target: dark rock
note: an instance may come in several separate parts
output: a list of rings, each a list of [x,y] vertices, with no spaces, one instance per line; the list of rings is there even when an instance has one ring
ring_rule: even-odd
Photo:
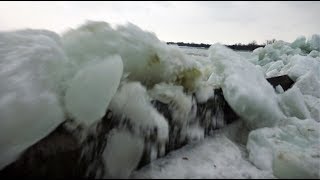
[[[294,81],[287,75],[283,75],[281,76],[274,77],[268,78],[267,79],[267,80],[274,88],[279,85],[281,85],[284,91],[289,90],[287,89],[291,88],[294,83]]]
[[[112,124],[110,117],[110,112],[108,111],[106,115],[98,126],[95,135],[90,135],[81,143],[75,136],[76,132],[69,131],[65,126],[68,121],[60,125],[50,134],[26,150],[17,160],[0,171],[0,177],[49,177],[53,178],[74,177],[87,177],[96,178],[96,172],[99,170],[103,171],[104,167],[101,155],[106,145],[105,135],[111,130]],[[76,131],[81,131],[81,129],[77,129]]]
[[[84,175],[85,170],[84,166],[80,163],[78,163],[81,153],[81,147],[80,145],[70,132],[66,131],[62,124],[46,137],[27,149],[17,161],[4,168],[0,173],[0,177],[80,177]]]

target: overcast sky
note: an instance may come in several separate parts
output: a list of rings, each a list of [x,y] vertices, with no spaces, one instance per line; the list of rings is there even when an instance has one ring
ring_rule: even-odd
[[[285,2],[240,2],[236,1],[220,2],[201,2],[197,1],[191,2],[124,2],[93,2],[95,1],[85,2],[81,1],[77,2],[27,2],[23,1],[17,2],[6,2],[2,1],[0,4],[0,31],[27,28],[42,29],[46,29],[61,33],[70,28],[75,28],[87,20],[105,21],[114,24],[123,24],[130,22],[145,30],[154,32],[162,41],[177,41],[201,43],[214,43],[218,42],[226,44],[239,43],[247,43],[255,40],[259,43],[263,43],[267,40],[272,38],[284,40],[290,42],[300,35],[309,36],[316,33],[320,35],[320,2]]]

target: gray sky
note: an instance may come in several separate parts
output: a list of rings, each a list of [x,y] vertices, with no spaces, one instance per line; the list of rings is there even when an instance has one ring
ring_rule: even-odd
[[[27,2],[23,1],[17,2],[8,2],[0,1],[0,31],[27,28],[42,29],[46,29],[61,33],[70,28],[75,28],[87,20],[105,21],[114,24],[123,24],[130,22],[145,30],[154,32],[162,41],[177,41],[201,43],[214,43],[218,42],[226,44],[239,43],[247,43],[255,40],[259,43],[264,43],[265,40],[274,38],[291,42],[299,35],[311,36],[314,33],[320,34],[320,2],[253,2],[238,1],[218,2],[201,2],[197,1],[179,2],[127,2],[123,1],[119,2],[96,2],[92,1],[88,2],[62,2]]]

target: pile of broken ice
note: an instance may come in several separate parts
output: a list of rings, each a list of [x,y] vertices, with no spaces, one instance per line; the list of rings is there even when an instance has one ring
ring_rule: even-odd
[[[198,102],[205,102],[214,95],[213,89],[221,88],[226,101],[240,117],[250,131],[246,145],[250,160],[257,168],[272,172],[276,178],[320,178],[320,35],[314,35],[310,38],[300,37],[292,43],[278,41],[263,48],[256,49],[248,59],[219,44],[212,45],[209,50],[209,56],[198,59],[185,55],[179,48],[169,46],[157,39],[154,34],[146,32],[131,24],[113,29],[109,24],[102,22],[89,22],[77,29],[68,31],[61,36],[49,31],[41,30],[23,30],[0,33],[0,169],[15,161],[23,151],[47,135],[66,119],[72,119],[85,129],[96,125],[108,109],[112,110],[117,116],[121,116],[120,121],[128,120],[132,128],[130,132],[121,129],[115,129],[108,136],[108,143],[104,152],[104,157],[109,177],[128,177],[137,166],[142,155],[145,137],[149,136],[156,127],[157,131],[156,142],[152,147],[151,159],[164,155],[170,127],[165,117],[152,106],[151,99],[167,103],[174,109],[173,124],[180,127],[182,139],[202,139],[205,131],[195,122],[191,127],[189,122],[194,120],[194,114],[192,93],[196,94]],[[279,85],[275,91],[265,78],[288,74],[295,83],[289,90],[283,91]]]

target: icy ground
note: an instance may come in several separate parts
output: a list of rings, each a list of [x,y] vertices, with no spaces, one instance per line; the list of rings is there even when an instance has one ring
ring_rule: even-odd
[[[165,157],[154,161],[149,165],[133,173],[131,178],[144,179],[172,179],[214,179],[242,179],[275,178],[272,173],[272,172],[256,168],[248,159],[248,154],[245,147],[241,142],[241,138],[238,138],[237,135],[245,136],[246,132],[240,132],[243,127],[242,122],[238,121],[228,127],[218,131],[211,136],[206,138],[201,141],[189,144],[178,150],[171,152]]]

